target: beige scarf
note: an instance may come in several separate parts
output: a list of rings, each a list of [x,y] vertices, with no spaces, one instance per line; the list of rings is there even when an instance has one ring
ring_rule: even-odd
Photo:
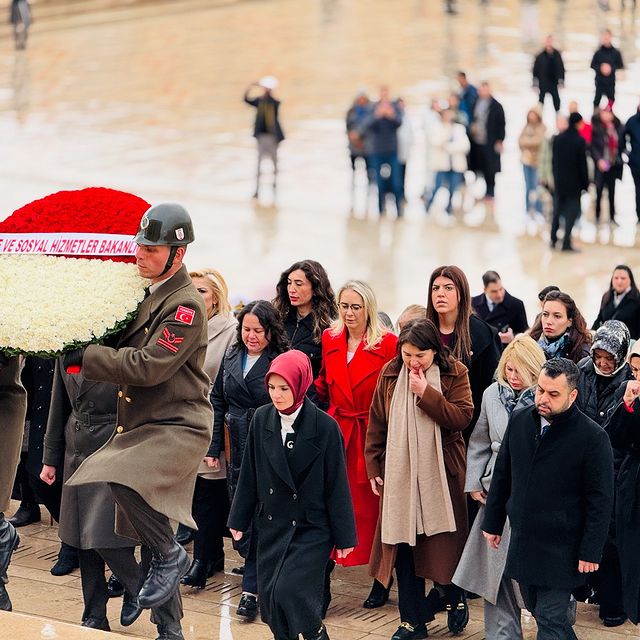
[[[382,515],[382,542],[391,545],[406,543],[415,547],[417,535],[433,536],[440,533],[457,531],[446,475],[442,445],[441,429],[430,416],[417,406],[415,394],[409,389],[409,372],[406,366],[402,366],[392,398],[388,423]],[[434,364],[425,373],[429,385],[441,394],[440,372],[438,366]]]

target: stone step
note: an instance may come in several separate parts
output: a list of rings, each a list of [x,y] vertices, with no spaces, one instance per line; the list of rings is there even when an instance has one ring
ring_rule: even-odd
[[[85,628],[80,626],[36,616],[10,612],[0,611],[0,629],[2,629],[2,637],[13,640],[127,640],[131,640],[130,636],[126,636],[113,632],[106,632],[98,630]]]

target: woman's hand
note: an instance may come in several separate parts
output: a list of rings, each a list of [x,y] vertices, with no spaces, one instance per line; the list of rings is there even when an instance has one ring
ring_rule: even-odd
[[[484,491],[471,491],[470,495],[472,499],[479,502],[484,505],[486,502],[487,493]]]
[[[354,549],[354,547],[350,547],[352,548],[341,549],[337,549],[336,551],[338,559],[343,559],[347,557]]]
[[[409,382],[410,390],[419,397],[421,398],[425,390],[428,385],[425,375],[421,368],[411,369],[409,373]]]
[[[640,394],[640,382],[635,380],[631,380],[627,382],[627,383],[623,399],[624,403],[629,407],[631,407]]]
[[[208,456],[204,458],[204,462],[206,463],[209,468],[211,468],[216,471],[220,470],[220,462],[218,458]]]
[[[40,475],[40,479],[48,485],[54,484],[56,480],[56,467],[48,465],[43,465],[42,470]]]
[[[233,540],[237,542],[241,540],[243,536],[243,532],[230,528],[229,530],[232,536]]]
[[[378,491],[378,486],[382,486],[383,484],[383,479],[380,477],[370,478],[370,483],[372,491],[376,496],[380,496],[379,489]]]

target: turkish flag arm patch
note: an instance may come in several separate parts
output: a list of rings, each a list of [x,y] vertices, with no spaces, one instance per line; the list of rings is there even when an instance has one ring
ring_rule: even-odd
[[[166,327],[163,331],[163,335],[158,339],[156,344],[161,346],[172,353],[178,353],[179,349],[179,345],[183,342],[184,338],[176,335],[177,334],[170,332]]]
[[[176,312],[175,319],[177,321],[187,325],[192,325],[195,315],[195,310],[181,305],[179,305]]]

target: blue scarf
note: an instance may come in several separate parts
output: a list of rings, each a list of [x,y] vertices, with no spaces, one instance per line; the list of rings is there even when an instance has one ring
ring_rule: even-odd
[[[557,356],[563,349],[566,345],[568,341],[567,332],[555,341],[550,341],[543,333],[537,342],[544,352],[547,359],[550,359]]]

